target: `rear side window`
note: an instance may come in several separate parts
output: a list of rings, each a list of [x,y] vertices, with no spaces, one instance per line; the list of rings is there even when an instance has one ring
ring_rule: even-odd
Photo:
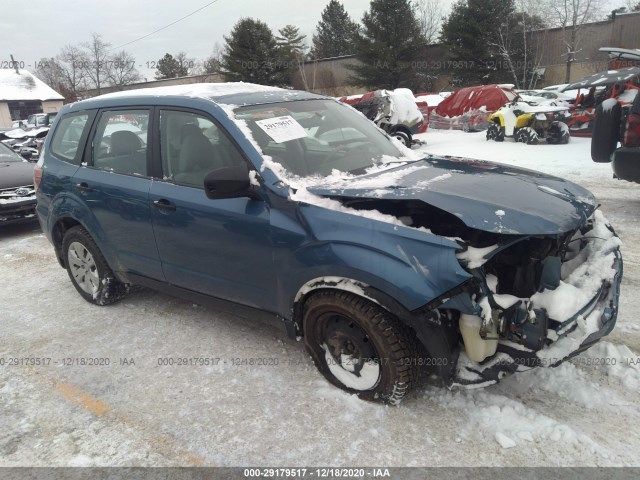
[[[79,146],[84,131],[88,126],[89,113],[85,112],[81,112],[64,116],[55,131],[52,139],[50,148],[52,153],[56,156],[71,163],[78,165],[80,164],[81,155],[78,154],[79,150],[83,150]]]
[[[147,176],[147,153],[149,114],[149,110],[119,110],[117,111],[106,111],[102,113],[95,132],[92,161],[93,167],[123,174]]]

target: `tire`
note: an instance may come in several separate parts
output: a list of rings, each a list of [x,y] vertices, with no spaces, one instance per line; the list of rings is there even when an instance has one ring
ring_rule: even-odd
[[[514,138],[516,142],[525,143],[529,145],[534,145],[538,143],[538,136],[536,132],[533,128],[529,127],[522,127],[515,133]]]
[[[568,144],[570,139],[570,133],[568,127],[562,122],[558,122],[556,121],[549,127],[548,136],[546,140],[550,144]]]
[[[303,329],[306,348],[318,369],[330,383],[364,400],[397,405],[416,383],[419,373],[416,360],[418,345],[415,335],[384,309],[367,300],[346,292],[327,290],[316,293],[305,302],[303,313]]]
[[[615,101],[613,105],[607,100],[596,107],[595,119],[593,125],[591,147],[591,156],[593,161],[597,163],[609,163],[611,160],[611,155],[615,150],[620,139],[620,125],[622,114],[622,108],[619,102]],[[607,106],[611,105],[611,108],[604,108],[603,105]]]
[[[493,140],[497,142],[503,142],[505,137],[505,132],[503,127],[496,123],[490,123],[487,129],[486,138],[488,140]]]
[[[412,144],[412,140],[411,135],[410,135],[405,132],[400,130],[397,130],[393,132],[392,131],[391,136],[402,142],[407,148],[411,148]]]
[[[80,295],[88,302],[97,305],[107,305],[119,301],[128,292],[128,286],[118,281],[92,238],[83,227],[77,226],[66,231],[63,239],[62,252],[67,271],[72,283]]]

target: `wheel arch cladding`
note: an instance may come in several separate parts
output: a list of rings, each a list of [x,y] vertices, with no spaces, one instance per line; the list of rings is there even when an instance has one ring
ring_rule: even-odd
[[[58,230],[58,234],[63,235],[59,238],[60,244],[53,242],[57,252],[60,247],[60,255],[62,255],[61,248],[64,235],[68,229],[76,225],[82,226],[88,232],[109,265],[113,265],[113,257],[110,250],[106,247],[104,239],[104,233],[99,223],[93,214],[87,206],[72,195],[65,194],[55,197],[52,203],[49,218],[50,225],[49,227],[52,234],[52,240],[56,233],[56,227]]]

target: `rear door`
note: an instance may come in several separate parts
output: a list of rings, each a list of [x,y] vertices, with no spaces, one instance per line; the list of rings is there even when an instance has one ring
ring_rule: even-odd
[[[91,211],[93,224],[90,228],[108,259],[113,270],[133,273],[159,280],[164,279],[153,234],[149,202],[149,192],[152,182],[150,164],[151,155],[150,148],[149,122],[152,110],[148,108],[101,110],[90,135],[82,166],[77,171],[73,179],[73,188]]]
[[[228,300],[269,310],[274,310],[276,291],[273,265],[269,207],[264,200],[241,198],[212,200],[206,197],[204,190],[204,179],[207,174],[221,167],[246,164],[244,157],[226,132],[208,115],[202,112],[161,108],[158,113],[159,134],[159,154],[163,180],[151,184],[150,198],[154,231],[166,280],[173,285]]]

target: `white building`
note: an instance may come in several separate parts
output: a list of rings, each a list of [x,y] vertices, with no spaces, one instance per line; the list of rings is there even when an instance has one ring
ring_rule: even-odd
[[[42,113],[57,112],[62,108],[64,97],[26,70],[0,69],[0,128],[9,128],[14,120],[26,120],[29,115],[36,113]]]

